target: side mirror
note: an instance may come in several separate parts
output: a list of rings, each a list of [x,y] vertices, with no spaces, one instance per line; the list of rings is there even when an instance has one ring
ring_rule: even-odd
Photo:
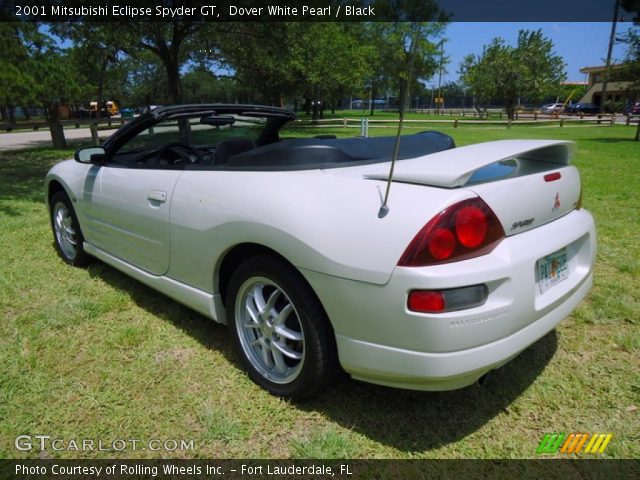
[[[76,151],[74,156],[75,160],[80,163],[89,164],[103,164],[106,156],[106,152],[104,148],[100,147],[89,147]]]

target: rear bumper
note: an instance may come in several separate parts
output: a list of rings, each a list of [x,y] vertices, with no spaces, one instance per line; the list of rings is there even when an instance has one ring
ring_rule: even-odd
[[[590,273],[570,296],[557,308],[533,323],[509,336],[488,344],[464,350],[444,353],[431,353],[405,350],[367,342],[337,335],[337,341],[342,365],[354,378],[370,382],[389,386],[419,390],[450,390],[467,386],[475,382],[483,375],[507,362],[550,331],[573,310],[589,291],[592,285],[592,277]]]
[[[303,272],[322,301],[334,328],[341,366],[356,379],[397,387],[427,390],[449,390],[469,385],[487,372],[505,363],[550,331],[576,307],[592,287],[596,245],[596,237],[593,219],[586,210],[578,210],[541,227],[507,238],[491,253],[478,258],[437,266],[420,268],[396,267],[388,283],[383,286],[336,278],[308,271]],[[441,314],[423,314],[409,311],[406,306],[409,292],[414,289],[440,289],[461,287],[484,283],[490,292],[487,301],[483,306]],[[569,277],[541,294],[536,280],[536,261],[562,248],[567,250]]]

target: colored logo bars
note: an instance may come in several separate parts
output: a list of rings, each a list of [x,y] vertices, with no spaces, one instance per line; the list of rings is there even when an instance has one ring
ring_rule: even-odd
[[[536,451],[537,454],[553,454],[557,453],[572,454],[586,453],[597,454],[602,454],[613,436],[611,433],[596,434],[582,433],[572,433],[568,435],[564,433],[554,433],[550,434],[546,434],[539,445]]]

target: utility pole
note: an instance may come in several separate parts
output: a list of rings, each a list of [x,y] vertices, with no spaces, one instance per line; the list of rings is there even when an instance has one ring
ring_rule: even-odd
[[[444,45],[445,38],[443,38],[440,43],[441,50],[440,55],[439,69],[438,92],[438,99],[436,102],[436,114],[440,113],[440,110],[443,106],[442,97],[442,87],[443,67]]]
[[[607,56],[606,61],[605,73],[603,81],[603,85],[601,99],[599,109],[600,113],[604,113],[604,106],[606,99],[611,60],[613,44],[614,44],[617,21],[619,8],[619,0],[616,0],[615,3],[614,12],[610,37]]]

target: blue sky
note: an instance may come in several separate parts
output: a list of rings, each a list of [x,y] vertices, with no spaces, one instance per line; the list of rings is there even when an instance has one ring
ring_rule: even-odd
[[[552,40],[557,54],[563,58],[566,64],[567,81],[586,81],[585,75],[579,72],[580,68],[587,66],[604,65],[606,57],[611,27],[611,22],[599,22],[581,23],[577,22],[555,23],[495,23],[455,22],[448,24],[446,32],[445,55],[449,57],[448,72],[444,77],[443,83],[458,79],[457,71],[463,58],[470,53],[481,54],[483,46],[489,43],[496,37],[501,37],[511,45],[515,45],[519,29],[542,30],[544,35]],[[626,50],[624,45],[615,45],[611,59],[622,60]],[[618,23],[616,31],[618,36],[632,27],[632,23]],[[427,83],[433,84],[437,83],[437,76]]]

